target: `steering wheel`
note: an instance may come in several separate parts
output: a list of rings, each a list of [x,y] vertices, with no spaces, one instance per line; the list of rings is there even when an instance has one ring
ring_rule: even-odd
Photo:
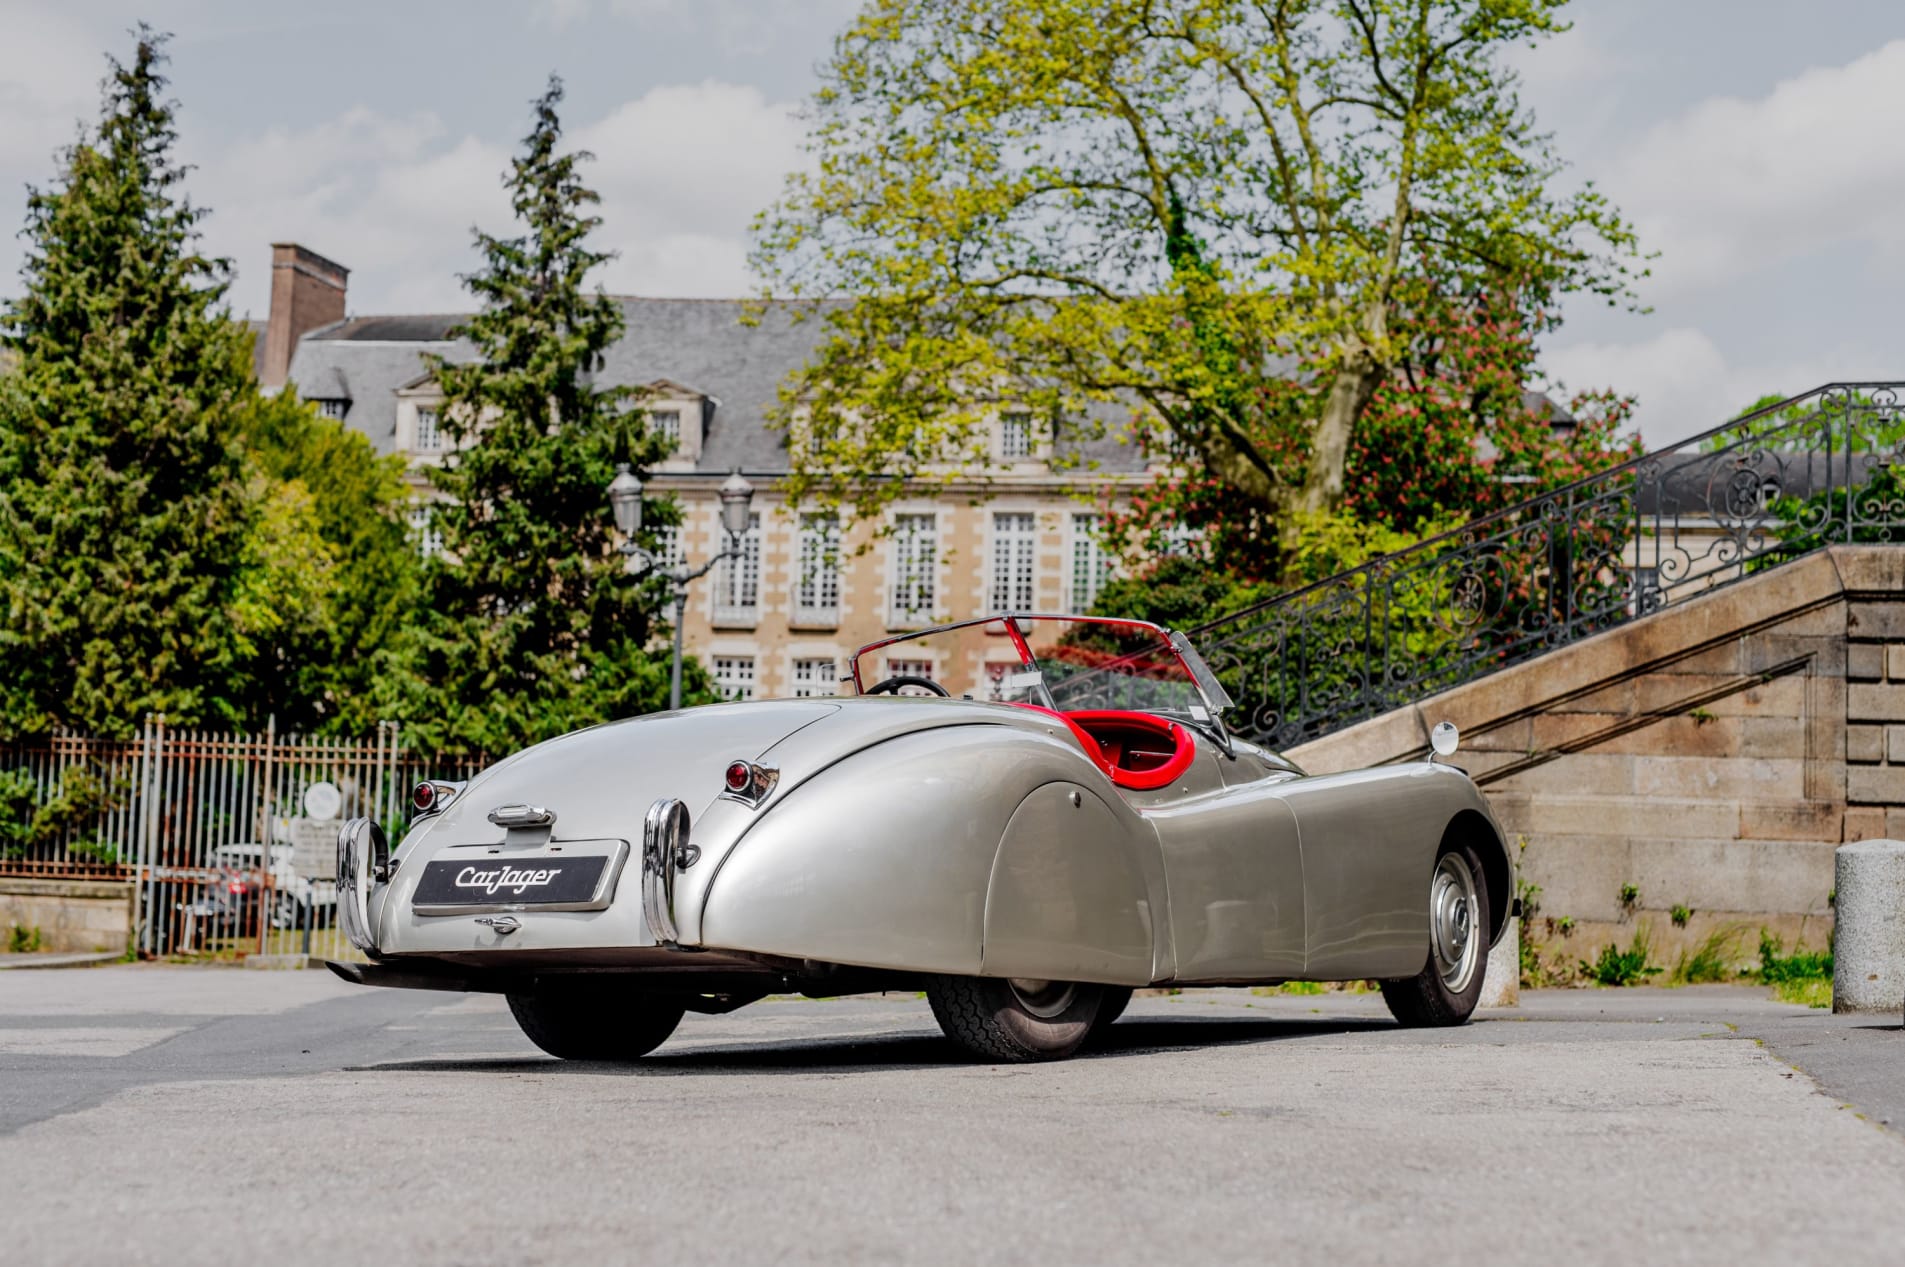
[[[901,687],[914,686],[924,688],[941,697],[950,698],[950,692],[934,681],[926,677],[914,675],[896,675],[880,681],[865,691],[865,695],[870,696],[890,693],[896,695]]]

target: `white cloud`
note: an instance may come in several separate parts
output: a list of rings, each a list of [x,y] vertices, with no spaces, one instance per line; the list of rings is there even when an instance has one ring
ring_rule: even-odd
[[[1893,267],[1905,249],[1905,221],[1896,210],[1905,191],[1905,165],[1895,161],[1898,120],[1905,115],[1905,41],[1900,39],[1840,67],[1810,69],[1783,81],[1761,98],[1714,97],[1653,128],[1612,165],[1605,186],[1638,223],[1644,245],[1661,252],[1651,295],[1671,295],[1841,244],[1875,247],[1880,260]]]
[[[0,172],[24,171],[40,182],[54,171],[52,156],[56,149],[74,139],[79,119],[91,120],[97,109],[96,88],[106,69],[98,47],[85,26],[63,10],[23,5],[0,14],[5,36],[0,39]]]
[[[1609,386],[1638,397],[1636,422],[1649,449],[1676,443],[1734,418],[1756,399],[1769,394],[1797,394],[1829,382],[1881,379],[1892,373],[1856,349],[1820,349],[1817,355],[1778,363],[1735,364],[1708,333],[1691,327],[1674,327],[1641,341],[1628,343],[1577,343],[1543,350],[1541,363],[1560,387],[1553,394],[1562,399],[1571,390]]]
[[[391,120],[361,107],[306,129],[272,129],[239,140],[202,157],[186,152],[199,163],[191,184],[194,199],[215,210],[205,227],[208,248],[236,262],[240,280],[232,296],[235,309],[262,316],[269,305],[268,243],[295,240],[352,268],[352,309],[362,311],[399,306],[427,310],[466,306],[454,273],[470,268],[469,230],[473,221],[500,227],[509,214],[499,177],[507,161],[505,151],[472,138],[450,139],[439,121],[430,114]]]
[[[704,0],[609,0],[600,7],[612,16],[639,23],[710,35],[722,52],[755,55],[771,52],[779,45],[781,35],[792,28],[837,28],[844,25],[860,7],[860,0]],[[531,22],[560,31],[594,16],[598,8],[594,0],[537,0],[530,12]]]
[[[745,262],[747,231],[753,216],[778,196],[785,174],[801,164],[804,132],[791,104],[768,103],[758,88],[712,82],[659,87],[575,134],[577,142],[598,156],[589,174],[603,198],[601,243],[619,251],[621,257],[607,268],[606,283],[614,290],[697,296],[743,294],[754,286]]]
[[[472,136],[454,137],[433,114],[393,119],[356,107],[311,128],[268,130],[198,156],[192,196],[217,212],[207,223],[208,247],[237,261],[240,277],[233,306],[261,316],[268,306],[267,243],[294,239],[350,267],[353,311],[456,310],[469,302],[456,277],[477,263],[469,242],[472,224],[503,237],[515,232],[502,180],[511,155],[509,147]],[[658,87],[593,122],[570,120],[565,143],[596,153],[583,178],[602,195],[597,247],[619,253],[599,278],[610,290],[686,296],[735,296],[752,291],[745,259],[748,223],[779,191],[783,174],[799,162],[802,131],[790,105],[768,102],[756,88],[711,82]]]

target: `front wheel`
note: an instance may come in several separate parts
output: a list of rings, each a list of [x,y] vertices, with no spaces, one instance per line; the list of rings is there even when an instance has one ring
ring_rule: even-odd
[[[1429,886],[1430,949],[1425,967],[1414,977],[1381,983],[1384,1001],[1400,1024],[1413,1027],[1454,1026],[1468,1021],[1482,993],[1489,937],[1486,879],[1478,854],[1468,845],[1451,845],[1438,857]]]
[[[939,975],[928,982],[926,993],[936,1019],[947,1037],[980,1059],[1012,1063],[1057,1060],[1072,1056],[1092,1032],[1106,989],[1097,985],[1016,978],[979,978]]]
[[[542,1050],[561,1059],[622,1062],[633,1061],[653,1051],[673,1033],[685,1013],[684,1006],[653,997],[594,989],[554,988],[531,993],[511,993],[507,997],[511,1011],[526,1036]]]

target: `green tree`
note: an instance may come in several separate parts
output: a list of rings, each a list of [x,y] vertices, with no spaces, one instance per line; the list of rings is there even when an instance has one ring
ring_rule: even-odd
[[[257,396],[243,415],[242,438],[250,472],[249,488],[256,511],[248,543],[239,610],[253,668],[248,713],[256,720],[273,715],[281,730],[366,734],[378,720],[374,693],[376,656],[396,641],[418,601],[419,558],[404,519],[409,495],[401,456],[379,457],[366,437],[338,421],[325,419],[290,387],[272,396]]]
[[[1032,409],[1057,431],[1102,402],[1137,402],[1187,464],[1255,506],[1265,528],[1292,545],[1300,518],[1340,507],[1358,423],[1378,391],[1406,365],[1433,297],[1507,295],[1528,312],[1549,312],[1569,292],[1627,300],[1637,246],[1628,225],[1591,185],[1569,194],[1558,188],[1559,156],[1522,106],[1500,51],[1562,31],[1557,0],[873,0],[838,43],[813,103],[815,164],[757,224],[756,262],[774,290],[795,296],[846,296],[851,302],[815,308],[830,328],[817,357],[787,385],[781,420],[792,430],[792,494],[870,515],[941,463],[985,464],[988,418],[1002,400]]]
[[[188,724],[233,722],[241,716],[245,637],[236,620],[251,517],[236,439],[241,409],[251,393],[249,339],[222,309],[229,267],[198,252],[198,224],[203,214],[179,189],[184,170],[173,160],[174,106],[165,96],[163,38],[142,27],[130,65],[110,58],[99,125],[64,153],[56,184],[28,192],[24,294],[4,317],[4,339],[16,362],[0,383],[0,729],[14,735],[65,725],[97,733],[128,734],[148,711]]]
[[[1404,351],[1398,372],[1377,386],[1358,423],[1346,461],[1344,498],[1337,512],[1290,512],[1274,533],[1260,501],[1193,466],[1175,471],[1105,511],[1108,536],[1123,552],[1158,552],[1164,534],[1188,527],[1200,530],[1202,558],[1238,575],[1297,587],[1384,553],[1616,465],[1640,452],[1638,437],[1625,431],[1634,401],[1605,391],[1578,393],[1569,404],[1570,423],[1557,428],[1552,402],[1526,387],[1539,379],[1535,344],[1543,321],[1511,304],[1471,300],[1448,305],[1423,295],[1411,308],[1417,336]],[[1292,381],[1274,389],[1294,396],[1310,389]]]
[[[585,152],[559,152],[561,83],[553,76],[506,182],[522,234],[508,238],[474,234],[485,265],[464,280],[482,307],[460,331],[480,353],[471,364],[433,363],[444,394],[444,422],[456,449],[432,477],[444,497],[432,510],[444,544],[424,569],[424,608],[402,649],[385,659],[384,709],[422,743],[500,752],[574,728],[656,708],[667,696],[668,660],[647,653],[661,588],[625,575],[604,490],[620,461],[642,466],[664,457],[666,442],[643,427],[630,388],[597,384],[604,352],[624,331],[620,308],[585,278],[608,257],[585,244],[600,219],[588,211],[598,199],[580,180]],[[705,678],[691,679],[700,696]]]

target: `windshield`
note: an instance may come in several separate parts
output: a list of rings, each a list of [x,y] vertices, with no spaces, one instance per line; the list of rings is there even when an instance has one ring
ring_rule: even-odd
[[[1097,709],[1135,709],[1206,721],[1211,715],[1194,675],[1163,630],[1143,622],[1068,617],[1016,615],[964,622],[872,643],[855,654],[850,669],[857,693],[937,694],[936,686],[954,698],[1036,704],[1066,712]]]

